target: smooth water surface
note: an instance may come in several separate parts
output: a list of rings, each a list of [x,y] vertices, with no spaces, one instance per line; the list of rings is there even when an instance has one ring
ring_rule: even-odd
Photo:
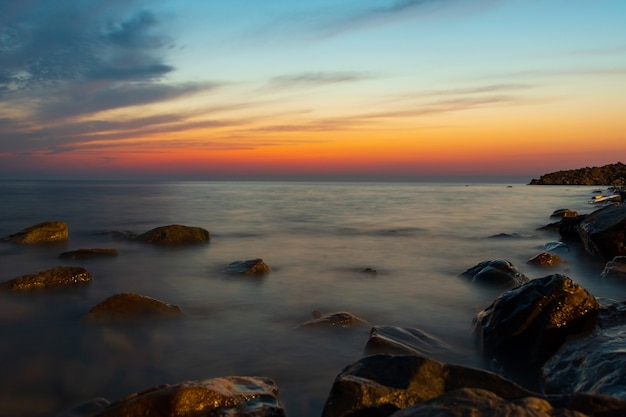
[[[319,417],[335,376],[347,365],[361,358],[371,326],[344,329],[304,330],[296,327],[312,318],[311,312],[348,311],[373,324],[419,328],[458,348],[458,353],[444,360],[471,366],[482,366],[472,344],[471,321],[499,292],[469,285],[457,275],[483,260],[507,258],[531,278],[562,272],[586,287],[596,296],[622,298],[626,288],[609,286],[599,278],[603,265],[585,258],[575,250],[560,255],[567,263],[548,271],[530,268],[525,261],[542,251],[541,245],[559,239],[557,234],[535,230],[552,221],[549,216],[555,209],[568,208],[587,214],[596,208],[588,203],[594,188],[508,185],[231,182],[176,182],[0,181],[0,238],[43,221],[60,220],[69,224],[70,242],[40,246],[23,246],[0,242],[0,281],[66,264],[84,266],[95,279],[87,287],[31,293],[0,293],[0,322],[2,369],[0,376],[0,416],[49,416],[90,398],[103,397],[113,400],[158,384],[232,375],[256,375],[274,378],[289,416]],[[104,325],[84,322],[86,311],[113,294],[132,291],[180,306],[188,316],[181,320]],[[209,245],[166,248],[113,239],[111,231],[143,232],[170,223],[207,228],[212,237]],[[228,277],[221,270],[232,261],[262,258],[274,271],[264,278]],[[116,258],[63,261],[57,257],[63,251],[97,247],[119,249]],[[507,239],[488,238],[499,233],[519,233],[523,237]],[[368,267],[379,272],[375,276],[359,272]]]

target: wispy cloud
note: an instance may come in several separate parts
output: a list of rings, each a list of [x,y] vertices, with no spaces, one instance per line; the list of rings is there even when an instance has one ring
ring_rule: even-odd
[[[372,74],[354,72],[306,72],[286,75],[282,75],[271,78],[267,84],[267,88],[271,89],[282,88],[302,88],[322,86],[343,83],[351,83],[370,79],[378,77]]]

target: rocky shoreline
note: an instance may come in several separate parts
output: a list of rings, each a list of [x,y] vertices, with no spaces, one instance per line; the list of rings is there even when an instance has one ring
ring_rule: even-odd
[[[321,417],[395,417],[444,415],[449,416],[621,416],[626,415],[626,374],[623,370],[626,353],[626,302],[599,302],[591,293],[567,276],[548,273],[545,277],[529,280],[507,259],[484,261],[458,275],[475,285],[484,285],[505,291],[474,317],[473,330],[477,345],[489,366],[489,371],[448,364],[437,360],[439,353],[451,348],[446,343],[418,329],[373,325],[347,312],[324,314],[316,312],[314,320],[301,324],[300,328],[323,326],[369,326],[371,330],[361,359],[341,370],[332,385]],[[276,383],[264,376],[226,376],[210,379],[155,386],[114,401],[98,397],[60,413],[56,417],[135,416],[286,416]],[[555,210],[552,216],[560,219],[544,228],[560,235],[560,245],[581,245],[588,254],[607,263],[602,275],[606,279],[626,279],[626,204],[612,202],[585,216],[565,209]],[[138,294],[114,294],[85,313],[85,319],[94,322],[147,320],[184,319],[185,314],[179,307]],[[90,284],[91,276],[84,268],[62,265],[51,269],[18,277],[0,284],[0,290],[23,293]],[[140,244],[177,245],[208,244],[210,232],[196,227],[169,225],[140,234],[112,233],[112,237],[133,240]],[[1,239],[7,244],[32,245],[49,244],[70,239],[66,223],[55,221],[35,225]],[[224,264],[224,274],[248,277],[271,273],[271,268],[259,258]],[[88,248],[58,255],[63,260],[117,256],[117,250],[110,248]],[[558,264],[558,255],[548,248],[528,261],[546,268]]]
[[[626,186],[626,165],[620,162],[616,162],[618,163],[605,165],[601,167],[588,167],[576,169],[555,172],[542,175],[539,179],[532,179],[529,185],[591,185],[620,187],[622,188]]]

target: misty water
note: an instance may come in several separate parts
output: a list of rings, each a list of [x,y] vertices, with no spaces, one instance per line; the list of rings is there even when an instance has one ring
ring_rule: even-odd
[[[517,184],[200,182],[1,181],[0,238],[42,221],[59,220],[67,222],[71,239],[67,243],[41,246],[24,246],[0,242],[0,281],[62,265],[84,266],[95,279],[90,285],[72,289],[0,294],[0,416],[50,416],[85,400],[102,396],[112,401],[154,385],[232,375],[268,376],[276,381],[288,416],[318,417],[337,373],[361,357],[372,325],[387,325],[418,328],[454,346],[458,352],[439,359],[458,364],[480,367],[484,365],[474,350],[471,328],[472,318],[501,292],[468,284],[457,275],[485,259],[508,259],[532,279],[559,272],[569,276],[598,297],[624,298],[626,287],[613,286],[600,278],[603,264],[589,259],[576,250],[559,254],[566,262],[548,271],[532,268],[525,261],[542,251],[543,244],[560,239],[555,233],[538,231],[554,210],[566,207],[586,214],[597,208],[588,202],[595,188],[571,186],[546,187]],[[112,294],[132,291],[180,306],[187,316],[180,320],[150,320],[138,323],[102,324],[86,322],[83,315]],[[209,245],[167,248],[113,239],[111,231],[143,232],[169,223],[203,227],[212,234]],[[347,311],[371,323],[367,326],[350,328],[302,329],[297,326],[311,319],[313,309],[324,313]],[[261,258],[274,270],[264,278],[226,276],[222,268],[233,261]],[[63,262],[58,254],[82,248],[118,248],[118,257]],[[488,238],[499,233],[519,233],[522,237],[504,239]],[[377,270],[377,275],[360,273],[365,267]]]

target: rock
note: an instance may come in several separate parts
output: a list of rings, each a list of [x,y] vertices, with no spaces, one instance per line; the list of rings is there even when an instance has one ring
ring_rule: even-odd
[[[81,249],[73,251],[64,252],[59,255],[60,259],[69,259],[73,260],[80,259],[96,258],[105,257],[118,256],[118,249],[93,248],[95,249]]]
[[[369,326],[368,322],[348,312],[337,312],[323,315],[317,310],[313,312],[314,319],[300,325],[298,328],[312,328],[329,327],[348,328],[356,326],[361,326],[365,325]]]
[[[167,226],[162,226],[148,231],[136,237],[136,240],[148,243],[163,245],[173,245],[196,244],[209,242],[210,238],[210,235],[208,231],[202,228],[179,225],[169,225]]]
[[[616,256],[626,255],[626,205],[612,205],[597,210],[585,218],[576,228],[576,229],[587,252],[594,256],[608,260]]]
[[[490,372],[447,364],[417,355],[395,355],[379,354],[367,356],[347,367],[336,377],[323,410],[322,417],[354,417],[358,416],[377,417],[386,417],[398,410],[438,397],[447,392],[462,388],[479,388],[488,390],[505,399],[529,397],[531,393],[518,385]]]
[[[617,256],[611,261],[607,263],[604,269],[601,274],[602,277],[607,278],[626,278],[626,256]]]
[[[365,355],[382,353],[395,354],[409,354],[425,356],[435,359],[449,357],[457,352],[449,345],[433,336],[426,333],[418,329],[410,328],[403,328],[391,326],[374,326],[371,331],[365,349]]]
[[[347,367],[336,377],[324,407],[322,417],[363,417],[464,416],[557,416],[626,416],[626,401],[616,398],[584,394],[575,394],[544,396],[527,390],[512,382],[491,372],[460,366],[447,364],[417,355],[368,355]]]
[[[578,216],[578,212],[569,209],[563,208],[565,209],[558,209],[553,212],[550,216],[552,218],[576,217]]]
[[[32,226],[4,238],[1,240],[22,244],[39,244],[46,243],[63,242],[69,240],[68,228],[66,223],[59,221],[49,221]]]
[[[548,252],[569,252],[569,247],[564,242],[560,242],[556,241],[557,242],[549,242],[542,246],[541,249],[543,249]]]
[[[547,392],[556,393],[585,392],[595,394],[607,395],[626,399],[626,374],[624,370],[626,366],[626,303],[622,302],[602,307],[599,311],[595,326],[589,334],[568,340],[543,367],[543,376]]]
[[[266,274],[271,272],[271,268],[260,258],[256,259],[241,261],[236,261],[231,263],[224,268],[225,272],[231,275],[254,275],[258,276]]]
[[[493,417],[553,417],[557,416],[564,417],[583,417],[587,415],[575,411],[560,409],[555,410],[546,399],[535,397],[527,397],[509,400],[504,399],[487,390],[472,388],[461,388],[461,389],[448,392],[431,400],[400,410],[392,414],[393,417]]]
[[[542,267],[553,267],[563,262],[558,255],[552,254],[547,252],[543,252],[528,260],[527,263],[535,266]]]
[[[488,238],[493,239],[513,239],[528,238],[533,237],[529,235],[525,235],[518,233],[499,233],[499,234],[488,236]]]
[[[524,368],[537,369],[558,349],[568,336],[580,332],[590,317],[599,307],[598,301],[587,290],[567,277],[559,274],[555,274],[542,278],[535,279],[514,289],[504,292],[474,318],[474,330],[483,353],[500,361],[505,368]]]
[[[586,219],[589,215],[580,215],[576,217],[565,217],[560,220],[557,225],[557,230],[561,237],[565,242],[580,242],[580,236],[577,230],[578,225]]]
[[[112,296],[93,307],[86,315],[87,319],[108,321],[109,320],[124,320],[136,318],[152,317],[167,318],[185,316],[179,306],[169,304],[146,296],[130,293],[121,293]]]
[[[367,267],[362,270],[359,272],[365,275],[375,276],[378,274],[377,270],[374,269],[369,267]]]
[[[588,167],[571,170],[560,171],[542,175],[539,179],[533,179],[529,185],[611,185],[620,186],[626,184],[626,165],[619,162],[618,163],[605,165],[601,167]]]
[[[12,280],[0,284],[0,289],[18,291],[62,287],[84,284],[92,281],[92,276],[85,268],[72,266],[57,266],[55,268],[39,272],[18,277]]]
[[[160,385],[129,396],[108,406],[97,416],[104,417],[166,416],[171,417],[200,417],[211,416],[234,417],[285,417],[285,412],[279,400],[278,389],[274,381],[268,378],[243,376],[232,376],[196,381],[183,382],[173,385]]]
[[[492,260],[484,261],[469,269],[458,276],[466,278],[473,282],[498,287],[506,287],[511,288],[529,281],[529,279],[516,268],[510,261],[501,259],[502,260]]]

